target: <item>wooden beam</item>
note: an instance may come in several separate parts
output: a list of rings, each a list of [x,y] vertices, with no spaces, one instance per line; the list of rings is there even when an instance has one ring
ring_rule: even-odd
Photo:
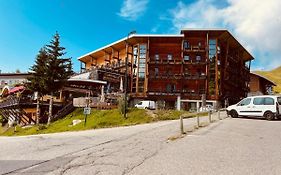
[[[150,55],[149,49],[150,51],[149,46],[150,48],[150,39],[148,38],[147,42],[147,46],[146,61],[145,65],[146,67],[145,76],[144,89],[144,93],[147,93],[148,87],[148,75],[147,77],[149,70],[149,65],[147,64],[150,58],[149,54]]]
[[[207,76],[206,80],[205,81],[205,89],[206,97],[207,99],[207,94],[209,94],[209,83],[208,83],[210,79],[209,70],[209,62],[210,64],[209,59],[209,35],[207,31],[206,36],[206,45],[207,49],[206,54],[206,64],[207,62],[206,67],[206,72],[205,72]]]

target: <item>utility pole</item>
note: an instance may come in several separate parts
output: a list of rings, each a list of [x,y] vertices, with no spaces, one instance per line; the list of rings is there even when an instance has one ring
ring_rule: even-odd
[[[136,31],[130,31],[132,32],[128,33],[125,43],[126,43],[126,51],[125,66],[125,71],[124,86],[124,104],[125,102],[124,107],[124,118],[127,118],[127,94],[128,78],[128,54],[129,48],[128,50],[129,45],[128,42],[129,36],[136,33]]]

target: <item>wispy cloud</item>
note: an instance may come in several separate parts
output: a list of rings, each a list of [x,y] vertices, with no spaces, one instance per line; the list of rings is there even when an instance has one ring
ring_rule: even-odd
[[[278,7],[281,7],[281,0],[269,0],[265,1],[253,0],[230,0],[224,1],[225,6],[219,6],[216,0],[198,0],[191,4],[187,4],[182,1],[178,2],[176,7],[168,11],[170,15],[174,31],[178,31],[182,28],[196,28],[207,27],[205,28],[219,27],[228,28],[237,37],[240,42],[256,56],[256,63],[258,63],[257,67],[263,65],[265,69],[271,69],[281,64],[281,58],[280,54],[281,44],[281,12]]]
[[[124,0],[124,1],[119,13],[118,14],[119,16],[127,20],[134,21],[136,20],[146,11],[149,0]]]

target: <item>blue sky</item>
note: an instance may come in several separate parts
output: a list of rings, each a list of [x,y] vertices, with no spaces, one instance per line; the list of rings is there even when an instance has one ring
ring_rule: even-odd
[[[126,36],[129,31],[136,30],[138,34],[157,33],[179,33],[179,30],[184,27],[201,28],[212,28],[216,27],[229,29],[233,34],[251,53],[256,59],[252,64],[254,69],[262,69],[267,70],[281,65],[281,57],[279,57],[279,53],[281,42],[281,35],[279,31],[281,27],[280,13],[278,9],[281,5],[278,0],[269,0],[263,4],[254,0],[248,0],[246,5],[242,0],[184,0],[180,1],[174,0],[125,0],[103,1],[85,0],[81,1],[75,0],[0,0],[0,69],[3,72],[13,72],[17,69],[23,72],[28,71],[32,64],[40,48],[49,42],[56,31],[60,32],[62,46],[66,47],[67,57],[72,57],[74,64],[74,70],[78,71],[80,65],[76,58],[109,43]],[[269,18],[273,22],[268,23]]]

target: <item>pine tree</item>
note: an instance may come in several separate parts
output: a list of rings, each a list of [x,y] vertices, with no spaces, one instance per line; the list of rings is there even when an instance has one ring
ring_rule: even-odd
[[[48,54],[45,47],[44,47],[42,48],[41,48],[36,58],[35,63],[30,69],[32,73],[33,76],[32,76],[28,78],[29,82],[28,85],[28,89],[29,89],[34,92],[37,92],[37,96],[36,115],[36,124],[39,124],[40,116],[40,97],[41,97],[46,94],[47,94],[47,87],[45,79],[47,70],[46,63],[48,59]]]
[[[49,45],[46,46],[47,51],[49,59],[48,60],[46,66],[47,66],[46,77],[46,81],[47,89],[51,96],[49,107],[48,124],[50,124],[51,119],[52,115],[53,99],[53,94],[59,90],[64,86],[67,81],[68,78],[73,74],[71,58],[63,58],[61,57],[67,53],[63,51],[65,50],[65,48],[60,46],[60,37],[58,33],[56,31],[56,33],[51,41]]]

